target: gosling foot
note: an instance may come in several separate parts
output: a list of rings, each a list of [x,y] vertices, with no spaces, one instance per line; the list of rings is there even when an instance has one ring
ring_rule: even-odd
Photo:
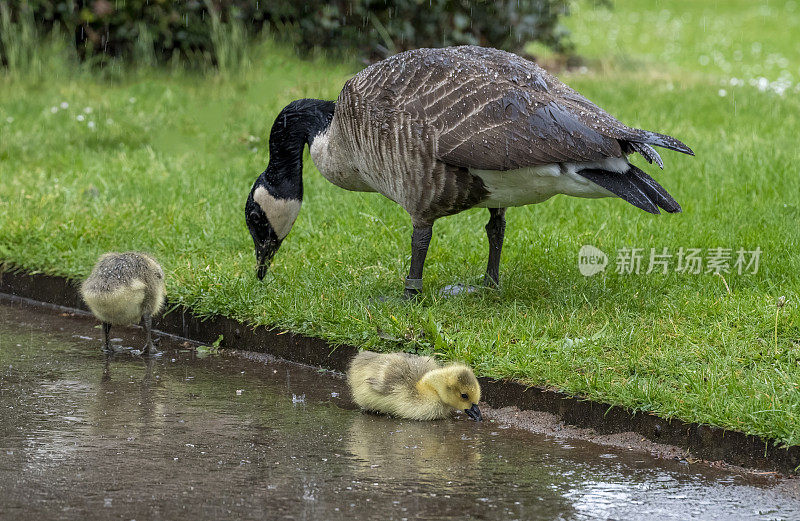
[[[156,348],[155,343],[151,342],[145,345],[141,351],[142,356],[154,357],[161,356],[162,352]]]
[[[108,357],[112,359],[114,355],[127,352],[129,351],[129,348],[124,347],[120,345],[109,344],[111,345],[103,348],[103,353]]]

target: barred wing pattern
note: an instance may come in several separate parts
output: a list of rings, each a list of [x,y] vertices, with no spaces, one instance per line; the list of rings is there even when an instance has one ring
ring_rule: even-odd
[[[660,157],[650,145],[660,146],[688,154],[694,154],[685,144],[669,136],[626,126],[532,62],[500,50],[467,46],[445,49],[423,49],[402,53],[369,67],[351,79],[344,89],[356,94],[364,108],[389,113],[403,112],[435,134],[436,158],[452,166],[490,170],[507,170],[561,162],[591,162],[639,151],[646,160],[662,165]]]

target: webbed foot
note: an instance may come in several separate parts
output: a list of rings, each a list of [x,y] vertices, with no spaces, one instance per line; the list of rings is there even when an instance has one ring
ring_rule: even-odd
[[[404,299],[409,300],[418,298],[422,291],[423,286],[421,278],[417,279],[406,277],[405,282],[404,295]]]

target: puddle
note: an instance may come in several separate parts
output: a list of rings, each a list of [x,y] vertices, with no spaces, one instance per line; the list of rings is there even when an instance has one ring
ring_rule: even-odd
[[[643,454],[574,440],[554,439],[496,423],[467,421],[411,422],[364,414],[352,408],[344,380],[334,375],[282,362],[228,355],[199,358],[176,342],[162,338],[163,356],[150,362],[123,352],[107,362],[100,349],[102,333],[91,319],[62,317],[56,313],[0,304],[0,516],[19,520],[48,518],[101,519],[217,519],[221,518],[354,519],[614,519],[799,519],[800,507],[797,480],[723,471],[705,466],[658,460]],[[140,348],[144,341],[138,331],[115,329],[124,346]]]

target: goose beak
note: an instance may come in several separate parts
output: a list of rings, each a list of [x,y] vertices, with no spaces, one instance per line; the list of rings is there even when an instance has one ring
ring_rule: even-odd
[[[465,409],[464,411],[469,417],[478,422],[482,421],[482,416],[477,404],[473,404],[470,409]]]
[[[280,246],[280,243],[267,242],[267,243],[259,247],[256,253],[257,257],[257,266],[256,275],[259,280],[263,280],[274,256]]]
[[[259,262],[256,272],[257,278],[262,281],[268,269],[269,265],[269,261],[265,262],[267,263],[263,263]]]

